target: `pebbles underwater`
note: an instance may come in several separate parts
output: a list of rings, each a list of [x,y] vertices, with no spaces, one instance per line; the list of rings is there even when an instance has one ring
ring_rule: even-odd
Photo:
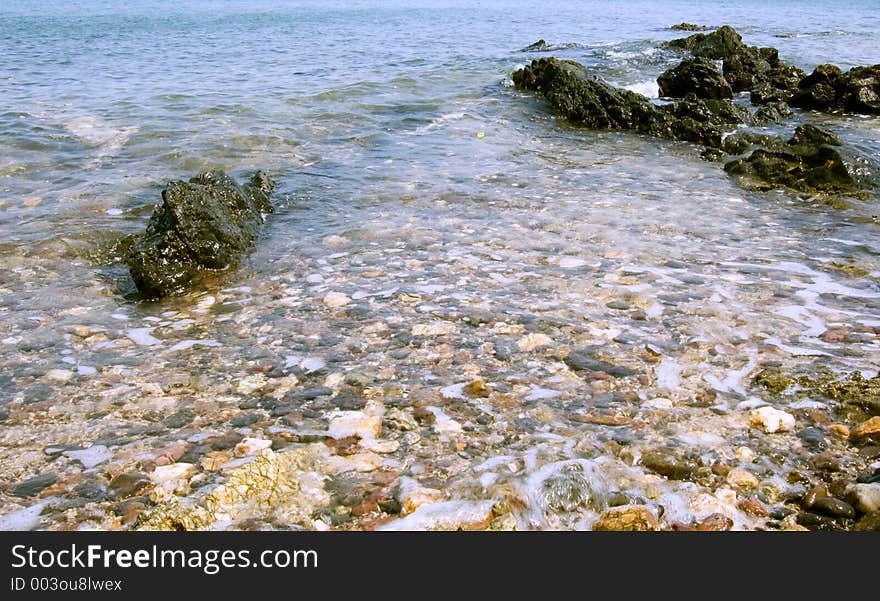
[[[635,204],[626,193],[600,192],[589,212],[576,203],[548,203],[524,194],[514,206],[495,205],[490,223],[481,204],[463,202],[444,213],[427,199],[357,216],[358,226],[299,243],[271,238],[231,286],[190,293],[161,303],[125,304],[106,287],[75,295],[61,270],[70,268],[63,258],[30,257],[7,274],[5,360],[5,412],[0,431],[4,524],[39,529],[408,529],[849,530],[876,523],[880,452],[877,421],[878,293],[876,265],[862,278],[834,267],[833,246],[792,230],[761,221],[754,212],[768,207],[741,202],[722,205],[705,223],[762,224],[732,236],[705,236],[672,213],[657,221],[658,199]],[[696,185],[684,198],[707,194]],[[634,244],[608,244],[632,235]]]

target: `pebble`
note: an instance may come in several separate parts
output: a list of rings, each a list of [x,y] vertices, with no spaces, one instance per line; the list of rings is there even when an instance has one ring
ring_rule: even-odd
[[[713,513],[706,517],[697,524],[695,528],[698,531],[728,531],[733,527],[734,523],[733,519],[721,513]]]
[[[135,472],[125,472],[114,477],[110,482],[109,486],[111,494],[114,498],[121,499],[127,498],[136,495],[152,483],[149,476],[141,472],[133,471]]]
[[[780,410],[765,406],[753,410],[750,415],[752,425],[760,427],[765,433],[774,433],[780,431],[786,431],[792,429],[795,424],[795,419],[793,415]]]
[[[743,499],[737,503],[737,508],[745,513],[754,517],[764,517],[768,516],[768,510],[761,502],[756,499],[746,498],[748,499]]]
[[[618,506],[605,511],[592,526],[592,531],[657,531],[661,530],[658,520],[648,508],[641,506]]]
[[[233,455],[236,457],[241,457],[257,455],[264,449],[270,448],[272,445],[272,441],[264,439],[246,437],[233,448]]]
[[[175,463],[156,467],[150,475],[150,480],[157,484],[164,484],[193,476],[197,471],[196,465],[187,463]]]
[[[849,437],[851,441],[856,442],[870,441],[871,442],[880,442],[880,416],[875,416],[859,424],[851,430]]]
[[[338,292],[328,292],[323,299],[324,304],[332,308],[339,308],[348,305],[352,299],[346,294]]]
[[[726,480],[729,484],[746,489],[754,489],[758,487],[760,483],[757,477],[749,471],[738,468],[733,468],[727,475]]]
[[[46,377],[51,380],[58,382],[66,382],[70,380],[74,376],[74,372],[70,370],[64,369],[51,369],[46,373]]]
[[[628,310],[632,307],[628,302],[620,300],[616,300],[606,303],[606,307],[617,310]]]
[[[445,492],[437,489],[420,486],[412,480],[407,479],[405,484],[401,484],[401,492],[397,495],[401,505],[401,511],[404,516],[413,513],[419,508],[425,505],[442,502],[446,500]]]
[[[674,480],[685,480],[690,478],[697,467],[696,463],[692,460],[682,459],[677,457],[673,454],[662,450],[650,450],[643,453],[640,462],[643,466],[655,472]]]
[[[23,481],[16,485],[11,491],[14,496],[21,497],[30,497],[39,493],[44,489],[54,484],[57,480],[57,475],[54,471],[48,473],[42,474]]]
[[[880,483],[857,483],[849,486],[846,490],[847,496],[859,511],[863,513],[870,513],[880,511]]]
[[[578,268],[587,265],[587,261],[576,257],[570,256],[562,256],[558,261],[558,266],[564,268]]]
[[[378,527],[377,530],[427,531],[438,530],[478,530],[485,529],[492,522],[493,516],[492,510],[494,501],[447,501],[423,506],[416,511],[399,520],[393,521]]]
[[[552,345],[553,341],[548,335],[541,333],[533,333],[522,337],[517,341],[517,345],[521,351],[525,351],[526,352],[535,350],[544,347]]]
[[[856,514],[854,508],[847,503],[835,498],[826,496],[817,498],[811,507],[811,511],[817,512],[835,518],[855,518]]]
[[[454,324],[446,322],[436,322],[429,324],[417,324],[412,327],[411,332],[413,336],[436,336],[447,335],[455,333],[458,330]]]
[[[236,389],[240,394],[249,395],[265,387],[268,382],[268,378],[263,374],[254,374],[244,378],[239,381]]]
[[[381,434],[382,426],[382,419],[378,416],[365,414],[363,411],[345,411],[336,413],[331,419],[328,426],[328,435],[333,438],[337,439],[346,438],[352,436],[357,436],[361,438],[377,438]]]
[[[81,463],[85,469],[90,469],[113,458],[113,454],[105,445],[94,445],[86,449],[78,450],[65,451],[64,455]]]

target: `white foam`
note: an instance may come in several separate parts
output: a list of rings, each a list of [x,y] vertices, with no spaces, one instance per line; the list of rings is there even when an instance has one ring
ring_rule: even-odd
[[[655,79],[640,82],[638,82],[624,87],[623,88],[650,98],[659,98],[659,85]]]
[[[551,389],[543,388],[533,384],[531,387],[531,391],[525,398],[526,401],[532,401],[555,398],[560,396],[561,392]]]
[[[80,462],[85,469],[90,469],[113,458],[113,454],[105,445],[95,445],[85,449],[69,451],[62,453],[67,457]]]
[[[41,513],[50,500],[46,499],[28,507],[13,511],[0,517],[0,530],[5,531],[25,531],[34,529],[39,523]]]
[[[144,328],[134,328],[126,330],[126,336],[138,345],[141,346],[152,346],[161,344],[161,340],[151,335],[151,333],[156,327],[146,327]]]
[[[402,519],[391,522],[381,526],[376,530],[389,531],[421,531],[443,529],[453,529],[471,524],[482,523],[490,516],[494,501],[462,501],[458,500],[435,503],[420,506],[416,511]]]
[[[658,387],[673,390],[677,389],[681,383],[680,374],[683,368],[674,360],[668,357],[664,357],[661,361],[655,368],[655,374]]]

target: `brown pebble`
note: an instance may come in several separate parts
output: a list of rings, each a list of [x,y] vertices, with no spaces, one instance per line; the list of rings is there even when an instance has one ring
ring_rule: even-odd
[[[750,498],[740,500],[737,504],[737,507],[745,513],[754,517],[765,517],[769,514],[767,508],[758,500]]]
[[[728,531],[732,528],[734,523],[732,519],[720,513],[713,513],[702,520],[696,527],[696,531]]]
[[[865,441],[876,442],[880,442],[880,416],[875,416],[859,424],[851,430],[849,439],[854,442],[861,442]]]
[[[490,397],[491,391],[484,381],[480,380],[476,380],[463,387],[462,391],[467,395],[476,398],[485,398]]]
[[[604,512],[592,527],[592,531],[657,531],[661,529],[657,519],[649,509],[639,506],[632,506],[628,507],[614,507]]]
[[[810,489],[804,497],[802,501],[802,506],[805,510],[811,508],[815,503],[817,499],[828,496],[829,494],[827,487],[823,484],[819,484]]]
[[[832,328],[825,331],[820,337],[823,341],[828,342],[843,342],[849,334],[849,330],[842,328]]]

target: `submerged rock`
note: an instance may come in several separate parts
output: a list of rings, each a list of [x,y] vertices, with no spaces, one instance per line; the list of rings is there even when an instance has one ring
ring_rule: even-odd
[[[839,148],[840,142],[833,133],[811,125],[805,125],[797,128],[792,138],[785,142],[778,138],[768,137],[750,140],[763,144],[744,156],[733,159],[725,164],[725,170],[730,174],[749,177],[771,187],[786,187],[800,191],[841,193],[854,192],[872,185],[871,181],[864,177],[864,170],[859,158]]]
[[[257,172],[248,183],[241,185],[221,171],[207,171],[187,181],[171,182],[162,192],[163,203],[153,212],[145,233],[135,238],[127,252],[125,261],[138,290],[144,297],[156,298],[183,292],[192,281],[204,272],[225,270],[234,267],[243,255],[253,244],[265,214],[274,211],[269,199],[275,183],[263,172]]]

